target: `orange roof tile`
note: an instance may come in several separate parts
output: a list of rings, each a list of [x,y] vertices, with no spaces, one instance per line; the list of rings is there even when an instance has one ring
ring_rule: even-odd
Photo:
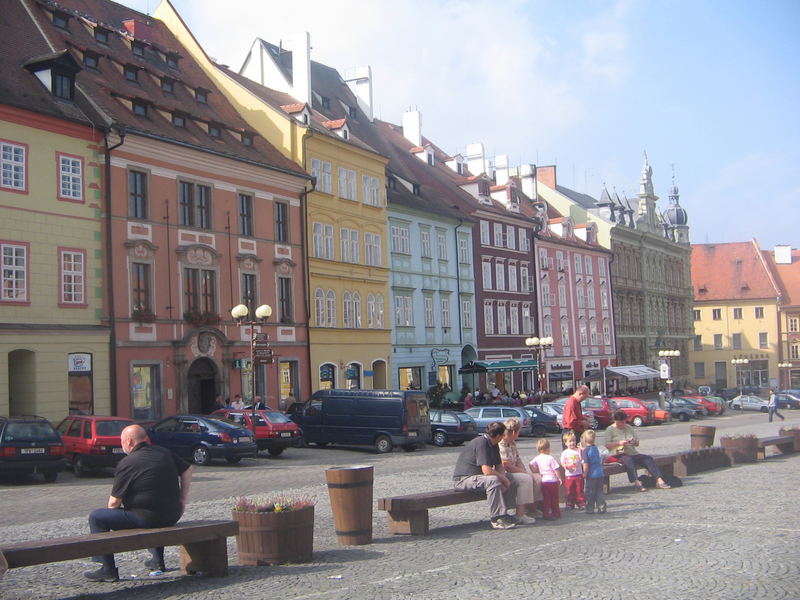
[[[775,273],[782,291],[781,304],[783,308],[790,307],[800,307],[800,250],[791,249],[791,264],[780,264],[775,261],[774,251],[763,251],[762,254],[774,273]]]
[[[692,244],[691,266],[692,282],[694,289],[696,302],[708,301],[757,299],[777,297],[780,292],[759,249],[757,241],[754,239],[749,242],[741,242],[718,244]]]
[[[342,127],[346,124],[347,118],[340,118],[342,119],[331,120],[322,122],[322,125],[329,129],[333,130],[338,129]]]
[[[300,102],[302,103],[286,104],[279,107],[289,114],[293,114],[299,112],[300,112],[306,108],[307,104]]]

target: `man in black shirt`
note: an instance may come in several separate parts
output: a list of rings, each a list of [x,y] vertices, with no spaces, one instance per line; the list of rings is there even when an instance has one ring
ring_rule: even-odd
[[[94,533],[125,529],[163,527],[174,525],[184,513],[193,471],[188,463],[165,448],[150,445],[145,429],[138,425],[131,425],[122,430],[121,445],[127,456],[117,466],[113,485],[107,508],[94,510],[89,517],[90,532]],[[100,570],[83,573],[87,578],[96,581],[117,581],[118,575],[113,553],[92,559],[103,564]],[[148,568],[164,570],[163,547],[150,549],[152,557],[144,563]]]
[[[507,514],[507,506],[516,506],[516,484],[514,480],[506,476],[500,455],[498,445],[505,431],[505,426],[499,422],[493,422],[488,425],[485,434],[475,438],[466,445],[458,457],[453,476],[455,490],[485,490],[489,507],[492,527],[498,529],[510,529],[515,527],[515,519]]]

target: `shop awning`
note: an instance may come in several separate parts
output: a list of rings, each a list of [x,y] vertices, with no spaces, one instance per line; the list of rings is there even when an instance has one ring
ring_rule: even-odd
[[[660,375],[659,371],[643,365],[630,365],[626,366],[606,367],[608,373],[625,377],[630,381],[642,380],[654,378],[658,378]]]
[[[538,366],[536,359],[517,360],[507,359],[508,360],[484,361],[474,361],[467,364],[459,369],[459,374],[507,372],[536,370]]]

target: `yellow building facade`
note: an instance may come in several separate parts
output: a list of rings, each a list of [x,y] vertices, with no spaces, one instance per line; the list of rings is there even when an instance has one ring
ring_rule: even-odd
[[[351,133],[346,119],[334,119],[322,105],[324,100],[317,93],[315,101],[300,101],[288,92],[270,89],[215,64],[208,57],[169,3],[161,3],[154,16],[164,22],[253,128],[286,156],[300,165],[315,178],[306,195],[304,208],[306,241],[307,279],[304,290],[295,290],[307,299],[309,311],[310,386],[312,390],[331,387],[344,388],[380,389],[388,386],[391,363],[391,322],[389,314],[389,272],[387,258],[387,228],[385,169],[388,159],[375,152]],[[351,100],[351,111],[357,109],[357,101]],[[332,103],[339,110],[341,101]]]
[[[73,411],[110,414],[109,373],[109,330],[104,318],[102,158],[98,153],[103,136],[90,127],[6,105],[0,105],[3,176],[0,186],[0,241],[3,264],[2,296],[0,300],[0,414],[38,414],[56,422]]]

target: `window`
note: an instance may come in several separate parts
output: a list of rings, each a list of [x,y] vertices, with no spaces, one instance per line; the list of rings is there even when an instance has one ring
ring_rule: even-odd
[[[160,82],[162,91],[170,93],[174,92],[174,79],[167,77],[162,77]]]
[[[319,258],[325,258],[330,260],[334,260],[333,251],[333,225],[320,223],[315,222],[313,225],[313,256]]]
[[[694,362],[694,377],[699,379],[701,378],[705,378],[705,366],[704,362]]]
[[[721,320],[721,309],[712,309],[712,319],[715,320]]]
[[[529,246],[529,239],[527,235],[527,231],[521,227],[518,231],[519,243],[519,249],[522,251],[529,251],[530,247]]]
[[[68,25],[69,15],[58,11],[54,11],[53,14],[53,24],[57,27],[61,29],[68,29]]]
[[[210,229],[211,209],[211,188],[208,186],[185,182],[179,182],[179,223],[184,226],[197,227],[203,229]]]
[[[583,285],[578,285],[576,290],[577,294],[577,308],[585,308],[585,294]]]
[[[66,100],[73,100],[74,96],[74,74],[70,73],[61,72],[54,70],[52,73],[52,92],[54,96]]]
[[[549,279],[545,279],[541,284],[540,288],[541,292],[542,304],[544,306],[553,306],[554,302],[554,298],[550,292],[550,286]]]
[[[792,360],[796,360],[800,359],[800,344],[792,344],[790,347],[790,357]]]
[[[288,224],[289,211],[288,204],[281,202],[276,202],[274,206],[275,220],[275,238],[277,242],[285,243],[289,242],[289,222]]]
[[[437,231],[437,244],[438,260],[447,260],[447,250],[446,235],[444,231]]]
[[[696,321],[700,321],[701,319],[701,311],[698,309],[694,309],[693,312],[693,320]]]
[[[324,254],[323,239],[323,224],[318,222],[313,222],[313,232],[312,236],[313,248],[312,247],[313,256],[317,258],[322,258]]]
[[[253,199],[252,195],[243,193],[238,193],[238,218],[239,234],[245,236],[253,236]]]
[[[608,293],[606,289],[602,288],[601,289],[601,308],[603,309],[607,309],[608,307]]]
[[[520,291],[525,292],[529,292],[531,288],[530,287],[530,283],[528,266],[522,265],[524,266],[520,266]]]
[[[735,349],[741,349],[742,347],[742,337],[741,333],[733,333],[731,338],[732,344],[732,348]]]
[[[587,289],[587,307],[591,309],[595,309],[595,296],[594,289],[591,285]]]
[[[459,262],[462,264],[470,264],[471,260],[470,253],[469,240],[465,238],[459,238],[458,242],[459,250]]]
[[[506,335],[508,331],[507,326],[507,311],[505,303],[499,303],[497,313],[497,333],[502,335]]]
[[[95,27],[94,32],[94,36],[95,40],[102,44],[108,44],[109,38],[109,31],[100,27]]]
[[[208,123],[208,132],[211,137],[216,138],[221,138],[221,129],[220,125],[213,123]]]
[[[131,44],[131,50],[133,55],[139,57],[144,57],[145,51],[145,45],[140,42],[134,41]]]
[[[28,147],[7,142],[0,142],[0,167],[2,170],[2,187],[24,192],[27,188],[26,171],[27,162],[26,159],[27,155],[26,151]]]
[[[767,349],[768,347],[768,333],[766,332],[760,332],[759,335],[759,348],[762,349]]]
[[[540,266],[541,269],[545,270],[549,268],[549,262],[547,250],[542,247],[539,252]]]
[[[494,334],[494,313],[492,303],[487,301],[484,305],[484,333],[488,335]]]
[[[792,317],[788,319],[788,331],[792,333],[796,333],[800,330],[798,327],[800,323],[800,319],[796,317]]]
[[[489,232],[489,222],[481,220],[480,223],[480,240],[482,245],[490,245]]]
[[[581,321],[579,328],[580,344],[583,346],[589,345],[588,344],[587,327],[585,322]]]
[[[340,230],[341,258],[342,262],[347,262],[357,264],[359,261],[359,247],[358,240],[359,232],[356,230],[352,230],[343,228]]]
[[[412,298],[409,296],[396,295],[395,298],[395,313],[397,326],[413,326],[412,311]]]
[[[693,350],[696,351],[702,351],[703,349],[702,339],[702,335],[695,335],[694,337],[694,341]]]
[[[529,335],[533,333],[533,325],[531,317],[530,304],[528,303],[522,303],[522,335]]]
[[[241,140],[244,146],[252,146],[254,141],[254,137],[252,133],[246,132],[242,132],[241,135]]]
[[[574,257],[575,271],[576,274],[581,274],[583,271],[583,264],[582,257],[579,255],[575,255]]]
[[[369,204],[373,206],[378,207],[382,206],[382,202],[380,180],[377,178],[372,177],[370,180],[370,192],[368,197],[369,202],[365,196],[365,203]]]
[[[99,55],[89,51],[85,51],[83,55],[83,62],[86,67],[92,69],[97,69],[99,65]]]
[[[433,298],[426,296],[424,299],[425,326],[426,327],[434,327],[433,301]]]
[[[440,303],[441,315],[441,323],[442,327],[448,328],[451,326],[450,321],[450,303],[448,298],[443,298]]]
[[[196,88],[195,93],[196,101],[200,103],[207,103],[208,99],[208,90],[201,88]]]
[[[151,268],[149,264],[145,263],[134,263],[131,263],[131,302],[133,310],[143,310],[148,311],[152,310],[151,293]]]
[[[558,286],[558,290],[559,304],[560,307],[566,307],[567,303],[566,292],[566,287],[564,283],[560,282]]]
[[[585,259],[585,271],[586,275],[592,275],[593,273],[593,265],[591,256],[586,256]]]
[[[80,158],[57,153],[59,168],[59,198],[72,201],[83,201],[83,162]]]
[[[28,244],[0,243],[0,248],[2,252],[2,301],[23,302],[28,300]]]
[[[147,177],[146,173],[130,170],[128,174],[129,215],[133,218],[146,220],[148,215]]]
[[[420,233],[421,251],[421,256],[428,258],[432,257],[431,246],[431,238],[429,229],[421,229]]]
[[[510,325],[510,333],[513,335],[519,335],[519,312],[518,303],[515,302],[510,305],[509,317]]]
[[[329,224],[325,224],[324,229],[324,235],[325,257],[330,260],[335,260],[334,249],[333,226]]]
[[[367,175],[362,175],[362,188],[363,200],[365,204],[370,204],[370,192],[371,188],[370,183],[370,177]]]
[[[598,341],[598,338],[596,329],[596,325],[593,323],[591,323],[590,332],[590,341],[592,345],[597,345]]]
[[[139,67],[132,65],[123,65],[123,74],[126,80],[133,82],[138,82],[138,77]]]
[[[722,349],[723,347],[723,343],[722,334],[714,334],[713,340],[714,342],[714,349]]]
[[[145,100],[134,99],[132,102],[132,111],[135,115],[142,116],[148,116],[148,104]]]
[[[561,342],[563,347],[568,347],[570,344],[570,334],[569,325],[566,321],[562,321],[560,326],[561,332]]]
[[[375,296],[370,293],[367,298],[367,328],[374,328],[376,325],[376,303]]]
[[[409,230],[407,227],[397,226],[391,226],[392,240],[392,251],[406,254],[410,254],[410,249]]]
[[[487,261],[482,261],[482,281],[484,290],[492,290],[492,267],[491,262]]]
[[[191,311],[216,313],[216,275],[215,271],[203,269],[191,268],[184,268],[184,311]]]
[[[354,325],[357,329],[362,327],[361,306],[361,297],[359,292],[355,292],[353,295],[353,305]]]
[[[743,318],[743,309],[741,308],[733,308],[733,319],[740,320]]]
[[[342,198],[352,200],[357,200],[356,193],[356,172],[353,170],[347,169],[343,167],[338,167],[338,195]]]
[[[326,297],[326,321],[328,327],[336,327],[337,320],[336,317],[336,298],[334,290],[328,290]]]
[[[498,247],[505,247],[505,243],[503,229],[503,225],[499,223],[494,223],[494,245]]]
[[[610,345],[611,341],[610,326],[604,323],[603,328],[603,336],[604,344],[606,345]]]
[[[176,126],[181,128],[185,128],[186,122],[185,116],[181,113],[177,112],[172,112],[172,123]]]
[[[495,267],[496,289],[501,291],[505,290],[505,263],[496,263]]]
[[[508,268],[508,287],[509,291],[518,291],[518,283],[517,274],[518,272],[516,264],[510,264]]]
[[[605,277],[607,276],[606,267],[606,263],[605,258],[598,258],[598,273],[600,277]]]
[[[382,262],[381,240],[381,236],[377,234],[365,233],[365,264],[372,266],[381,266]]]
[[[755,307],[755,318],[760,319],[764,318],[764,308],[762,307]]]
[[[257,286],[256,274],[244,273],[242,276],[242,303],[248,307],[249,315],[254,315],[258,305]]]
[[[317,327],[323,327],[326,325],[325,304],[325,296],[323,290],[318,287],[315,292],[315,313],[316,323]]]
[[[293,322],[292,282],[291,278],[285,277],[278,277],[278,297],[279,319],[281,323],[289,323]]]
[[[506,228],[506,238],[505,236],[507,247],[510,249],[516,249],[516,238],[515,227],[512,225],[507,225]]]
[[[471,302],[468,300],[462,300],[461,304],[462,312],[462,327],[466,329],[472,329],[472,321]]]
[[[166,53],[165,59],[167,66],[171,68],[178,68],[178,55],[174,53]]]
[[[82,250],[68,250],[64,249],[60,251],[61,259],[60,271],[61,273],[61,297],[60,302],[63,304],[84,305],[86,301],[85,298],[86,282],[85,278],[86,264],[86,253]]]

